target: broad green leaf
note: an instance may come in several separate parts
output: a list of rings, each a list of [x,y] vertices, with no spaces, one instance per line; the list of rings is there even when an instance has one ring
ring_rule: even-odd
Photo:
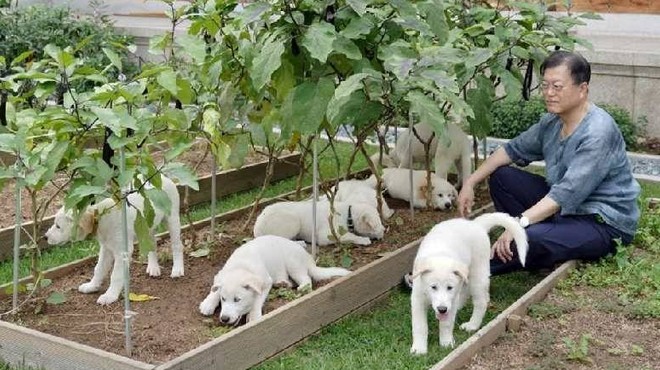
[[[11,153],[15,153],[17,147],[16,144],[17,137],[13,134],[0,134],[0,151],[2,152]]]
[[[278,101],[283,101],[294,86],[295,86],[296,80],[295,72],[293,64],[289,62],[286,58],[282,58],[282,62],[280,67],[272,75],[272,84],[273,88],[275,88]]]
[[[137,212],[136,217],[134,224],[134,230],[138,241],[139,251],[141,257],[146,257],[148,253],[155,250],[155,245],[154,241],[151,236],[150,228],[146,219],[141,212]]]
[[[382,60],[385,69],[393,73],[400,81],[407,77],[417,61],[417,56],[411,45],[408,42],[400,40],[401,41],[396,41],[392,44],[379,48],[378,58]]]
[[[170,214],[172,204],[170,199],[166,192],[160,189],[156,188],[150,188],[145,191],[146,195],[155,207],[165,214]]]
[[[349,39],[341,36],[339,36],[334,40],[333,46],[336,52],[345,55],[348,59],[357,60],[361,60],[363,56],[358,46]]]
[[[172,95],[177,96],[178,92],[177,80],[177,76],[175,72],[170,69],[161,72],[157,77],[158,84],[170,92]]]
[[[511,48],[511,53],[516,57],[522,59],[529,59],[530,55],[528,51],[524,48],[516,45]]]
[[[14,291],[13,284],[10,284],[5,287],[4,292],[7,296],[12,295]],[[24,293],[28,291],[27,286],[24,284],[18,284],[17,287],[17,292],[20,293]]]
[[[446,22],[444,11],[441,2],[436,1],[425,7],[426,13],[426,21],[429,26],[431,30],[435,35],[437,39],[437,44],[442,45],[446,43],[448,39],[449,31],[449,27]]]
[[[192,104],[194,97],[194,93],[190,82],[186,79],[181,78],[177,78],[176,83],[177,88],[177,92],[175,95],[179,101],[184,104]]]
[[[181,35],[177,35],[176,39],[176,43],[191,57],[194,62],[199,64],[204,62],[206,57],[206,44],[204,40],[199,37],[187,34],[183,34]]]
[[[291,92],[285,104],[289,107],[283,114],[283,123],[293,128],[291,131],[298,131],[302,133],[316,133],[325,116],[326,108],[334,93],[334,84],[330,78],[321,78],[318,83],[312,82],[305,82],[297,86]]]
[[[63,293],[55,291],[50,294],[46,300],[46,303],[56,305],[61,304],[67,301],[66,297]]]
[[[363,16],[365,15],[367,7],[372,2],[369,0],[346,0],[347,3],[358,15]]]
[[[80,199],[92,195],[101,195],[106,193],[106,189],[105,186],[80,185],[73,188],[69,196],[74,199]]]
[[[39,281],[39,285],[42,289],[43,288],[50,286],[52,284],[52,280],[51,279],[43,278]]]
[[[468,118],[470,129],[469,131],[478,138],[484,138],[490,131],[492,123],[492,115],[491,111],[492,103],[495,93],[492,81],[488,78],[482,75],[478,75],[475,79],[477,87],[467,90],[467,103],[471,106],[474,113],[474,118]]]
[[[344,29],[339,32],[340,35],[349,39],[360,39],[364,36],[369,34],[374,26],[371,16],[365,16],[363,17],[355,18],[350,21],[348,25]]]
[[[439,104],[428,96],[417,90],[413,90],[408,93],[405,99],[410,102],[410,110],[419,117],[419,122],[425,123],[431,125],[436,132],[437,137],[445,137],[444,131],[445,117],[440,109]]]
[[[506,100],[511,101],[515,101],[520,99],[522,92],[522,82],[515,76],[510,72],[506,70],[504,70],[498,73],[504,88],[506,96]]]
[[[315,22],[305,31],[302,42],[302,46],[306,48],[312,57],[322,63],[326,63],[327,57],[333,50],[333,44],[337,35],[333,25],[323,22],[319,23]]]
[[[199,189],[197,177],[188,167],[181,163],[172,162],[165,164],[161,170],[161,172],[167,176],[172,179],[180,185],[187,186],[196,191],[200,190]]]
[[[352,75],[344,81],[342,81],[336,89],[334,93],[333,99],[339,100],[349,96],[355,91],[363,88],[362,81],[370,75],[367,73],[358,73],[353,75]]]
[[[333,100],[328,104],[327,115],[328,120],[335,128],[340,125],[347,124],[357,127],[361,127],[373,123],[379,119],[383,111],[384,107],[378,102],[367,100],[363,91],[358,90],[350,95],[338,100]]]
[[[260,20],[264,14],[271,10],[271,5],[266,2],[259,2],[246,5],[242,11],[236,13],[236,19],[240,20],[241,25],[245,26]]]
[[[280,68],[282,61],[282,55],[285,51],[284,42],[275,38],[271,40],[270,39],[266,41],[259,53],[254,59],[251,67],[250,68],[250,75],[255,89],[259,90],[270,81],[272,73]]]
[[[172,144],[170,148],[166,151],[165,156],[165,160],[169,162],[176,158],[183,153],[189,150],[195,143],[192,139],[188,141],[178,141]]]
[[[468,68],[472,68],[478,66],[487,61],[494,55],[492,50],[485,48],[478,48],[471,51],[466,60],[465,63]]]
[[[143,302],[160,299],[159,297],[151,296],[147,294],[139,294],[131,292],[129,294],[129,301],[134,302]]]
[[[112,50],[108,48],[104,48],[102,49],[104,53],[108,58],[113,66],[115,66],[119,71],[123,71],[122,63],[121,59],[117,53]]]
[[[61,48],[60,48],[54,44],[47,44],[44,48],[44,52],[51,58],[59,63],[59,57],[61,50]]]

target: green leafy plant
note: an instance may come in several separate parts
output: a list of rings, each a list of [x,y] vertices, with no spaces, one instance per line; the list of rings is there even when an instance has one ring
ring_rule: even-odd
[[[592,339],[591,334],[582,334],[577,342],[569,338],[564,338],[564,343],[568,351],[567,356],[567,360],[591,364],[594,361],[588,356],[589,352],[589,344]]]

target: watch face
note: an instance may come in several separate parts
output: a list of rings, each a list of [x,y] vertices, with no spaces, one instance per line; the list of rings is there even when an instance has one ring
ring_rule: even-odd
[[[524,228],[527,228],[525,227],[529,226],[529,219],[527,217],[523,216],[522,216],[519,221],[520,226]]]

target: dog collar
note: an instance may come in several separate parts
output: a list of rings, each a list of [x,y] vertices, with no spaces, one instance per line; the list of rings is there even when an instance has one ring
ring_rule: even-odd
[[[348,232],[354,233],[355,229],[354,228],[354,224],[351,211],[351,205],[349,205],[348,209],[347,222],[347,226]]]

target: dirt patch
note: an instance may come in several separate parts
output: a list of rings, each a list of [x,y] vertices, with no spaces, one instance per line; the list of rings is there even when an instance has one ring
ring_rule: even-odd
[[[606,290],[595,288],[577,288],[568,294],[556,290],[550,293],[544,301],[531,307],[530,316],[525,317],[520,332],[508,333],[499,339],[492,345],[482,350],[464,369],[474,370],[513,369],[659,369],[660,359],[660,321],[656,319],[630,319],[615,296]]]
[[[211,174],[213,166],[213,158],[210,152],[206,154],[206,145],[200,142],[179,156],[176,161],[185,164],[191,168],[197,168],[196,171],[199,177],[207,176]],[[50,198],[54,196],[54,201],[50,202],[45,213],[46,216],[53,215],[62,204],[64,198],[64,194],[60,189],[66,186],[66,177],[62,175],[57,177],[41,191],[38,193],[35,204],[39,206],[46,203]],[[15,225],[15,181],[8,181],[0,194],[0,228],[5,228]],[[24,222],[32,220],[32,201],[28,191],[24,189],[22,192],[22,215]],[[252,164],[266,160],[267,156],[250,151],[245,159],[245,164]],[[163,155],[161,152],[155,152],[153,156],[156,163],[162,159]]]
[[[207,294],[215,274],[244,237],[250,237],[251,226],[246,233],[239,230],[245,220],[239,219],[218,224],[219,241],[212,245],[210,256],[201,258],[189,257],[191,247],[187,247],[185,264],[186,270],[185,278],[169,279],[171,261],[162,262],[163,277],[157,278],[147,277],[144,265],[134,261],[131,267],[131,292],[160,297],[156,300],[132,303],[132,310],[137,313],[133,322],[134,359],[153,364],[159,364],[178,356],[229,330],[218,324],[217,315],[212,318],[203,317],[198,311],[198,306]],[[27,304],[21,313],[7,319],[27,327],[125,356],[123,329],[123,302],[118,302],[104,308],[96,304],[97,294],[84,295],[77,292],[77,286],[91,278],[93,262],[77,269],[67,276],[57,280]],[[388,199],[388,205],[397,212],[388,222],[389,229],[384,239],[365,247],[320,247],[319,260],[322,265],[339,265],[350,260],[350,269],[354,270],[381,257],[384,253],[398,249],[424,235],[431,226],[442,220],[458,216],[455,211],[447,212],[417,211],[412,219],[406,202]],[[44,299],[53,291],[63,292],[69,300],[59,305],[44,304]],[[287,302],[286,298],[279,297],[268,300],[264,313],[271,311]],[[491,200],[484,188],[477,192],[476,207],[486,205]],[[196,231],[196,247],[209,236],[209,228]],[[0,304],[0,310],[5,311],[11,308],[11,299],[4,299]],[[189,244],[193,234],[184,232],[184,244]]]

